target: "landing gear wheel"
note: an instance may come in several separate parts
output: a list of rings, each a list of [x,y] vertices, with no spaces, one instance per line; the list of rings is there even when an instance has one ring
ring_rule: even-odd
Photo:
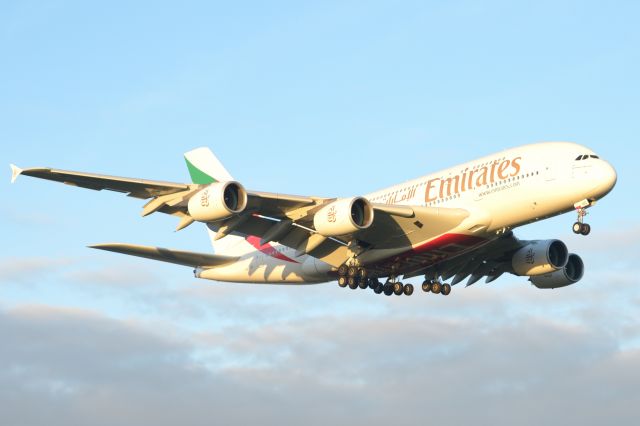
[[[450,294],[451,292],[451,287],[450,285],[445,283],[445,284],[442,285],[441,294],[446,296]]]
[[[572,229],[575,234],[581,234],[582,232],[583,224],[579,222],[575,222],[573,225]]]
[[[352,266],[349,266],[347,270],[347,275],[350,277],[355,277],[357,273],[358,269],[356,267]]]
[[[404,284],[404,289],[403,291],[406,296],[410,296],[412,295],[414,290],[414,286],[411,284],[406,284],[405,286]]]
[[[361,267],[357,269],[357,273],[358,277],[362,278],[366,278],[368,274],[366,269]]]
[[[348,271],[348,269],[347,265],[344,264],[339,267],[337,272],[339,276],[346,276]]]
[[[373,291],[374,290],[381,284],[378,280],[377,278],[370,278],[369,281],[369,289],[370,287]]]
[[[389,295],[393,294],[393,284],[389,282],[386,282],[383,287],[383,291],[386,296],[391,296]]]
[[[431,290],[434,294],[438,294],[440,293],[442,288],[442,284],[440,282],[436,281],[434,282],[433,282],[431,286]]]
[[[422,283],[422,290],[427,293],[431,291],[432,283],[432,282],[427,280]]]
[[[338,285],[343,288],[347,286],[347,278],[343,276],[340,276],[338,279]]]
[[[580,231],[580,235],[581,234],[585,236],[590,234],[591,228],[589,224],[583,223]]]
[[[379,282],[376,288],[375,286],[374,293],[377,294],[381,294],[383,291],[383,285],[380,283]]]
[[[393,293],[398,296],[402,295],[404,290],[404,287],[402,283],[401,282],[397,282],[393,284]]]
[[[347,279],[347,283],[350,289],[355,289],[358,287],[358,284],[355,278],[353,277],[348,277]]]
[[[364,278],[360,278],[359,281],[359,285],[358,283],[359,288],[364,290],[365,289],[369,286],[368,279]]]

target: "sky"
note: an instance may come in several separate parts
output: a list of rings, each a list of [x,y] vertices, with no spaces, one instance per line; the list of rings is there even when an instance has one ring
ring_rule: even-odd
[[[3,425],[222,424],[414,424],[427,421],[455,425],[636,424],[640,405],[640,300],[636,275],[640,233],[637,193],[640,122],[640,3],[633,1],[452,1],[196,2],[140,2],[0,1],[0,158],[7,164],[1,190],[0,305],[0,413]],[[87,249],[87,244],[125,242],[207,252],[211,247],[202,225],[175,232],[176,219],[159,214],[140,218],[142,202],[116,193],[89,191],[25,177],[10,185],[9,162],[24,167],[42,166],[178,182],[190,180],[181,154],[198,146],[209,146],[238,180],[253,190],[336,197],[359,195],[517,145],[565,139],[588,146],[613,164],[619,174],[616,189],[589,212],[590,236],[572,235],[573,213],[517,229],[518,238],[560,238],[586,262],[586,275],[577,285],[555,290],[538,290],[522,278],[511,276],[465,288],[456,285],[448,298],[416,292],[412,297],[387,297],[338,287],[336,283],[301,287],[229,284],[194,279],[188,268]]]

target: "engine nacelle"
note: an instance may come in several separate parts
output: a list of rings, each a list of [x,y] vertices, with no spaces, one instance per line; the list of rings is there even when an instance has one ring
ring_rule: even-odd
[[[240,213],[246,208],[247,202],[247,194],[243,186],[236,182],[230,181],[228,182],[212,183],[192,196],[188,202],[188,212],[193,219],[200,222],[215,222],[232,216]]]
[[[516,275],[527,276],[531,276],[547,274],[558,270],[562,268],[567,264],[568,256],[568,251],[566,246],[561,240],[538,240],[529,242],[526,246],[517,251],[513,256],[512,261],[512,266]]]
[[[567,286],[577,282],[584,276],[584,264],[581,258],[575,254],[570,254],[566,265],[561,269],[548,274],[530,277],[530,281],[537,287],[543,289],[550,289]]]
[[[319,210],[314,216],[314,226],[317,232],[326,237],[335,237],[349,234],[367,228],[373,223],[374,211],[369,201],[362,197],[354,197],[336,200]]]

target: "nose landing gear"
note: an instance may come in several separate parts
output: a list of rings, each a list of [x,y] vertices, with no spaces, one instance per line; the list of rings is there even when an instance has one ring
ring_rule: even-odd
[[[590,224],[584,223],[584,217],[588,214],[585,207],[577,207],[576,210],[577,210],[578,218],[576,222],[573,225],[572,229],[575,234],[588,235],[591,230]]]

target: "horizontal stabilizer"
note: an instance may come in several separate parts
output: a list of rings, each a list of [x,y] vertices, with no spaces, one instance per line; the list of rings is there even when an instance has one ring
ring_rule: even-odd
[[[136,245],[119,243],[95,244],[88,247],[92,248],[114,252],[155,260],[188,266],[205,268],[225,265],[237,261],[239,257],[231,256],[217,255],[175,250],[157,247]]]

